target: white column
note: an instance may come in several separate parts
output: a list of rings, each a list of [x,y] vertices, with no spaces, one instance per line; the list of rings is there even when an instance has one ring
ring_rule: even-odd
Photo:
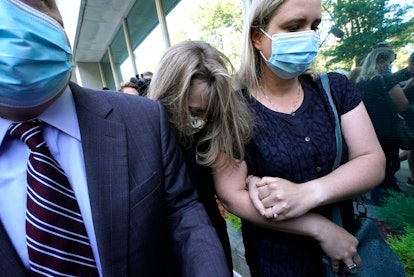
[[[138,71],[136,66],[135,59],[132,47],[130,35],[128,25],[126,19],[127,18],[123,18],[122,25],[123,23],[123,28],[126,44],[130,60],[131,60],[133,72],[134,72],[134,76],[138,75]]]
[[[164,45],[164,49],[167,50],[171,45],[168,30],[166,22],[165,11],[162,2],[162,0],[155,0],[155,1],[157,12],[159,22],[163,38]]]
[[[110,62],[111,69],[113,76],[116,89],[118,89],[119,84],[120,85],[116,68],[113,58],[112,53],[110,47],[107,48],[108,55]]]
[[[105,77],[101,63],[102,62],[98,62],[98,67],[99,71],[102,84],[102,87],[107,87],[107,85]]]

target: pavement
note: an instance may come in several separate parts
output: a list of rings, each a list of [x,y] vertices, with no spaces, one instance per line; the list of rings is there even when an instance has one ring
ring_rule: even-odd
[[[233,266],[234,270],[233,273],[234,277],[251,277],[248,266],[245,259],[244,254],[244,247],[241,234],[241,230],[235,230],[228,222],[227,224],[229,237],[232,250]],[[410,175],[407,161],[402,161],[400,169],[396,174],[398,184],[403,192],[414,197],[414,186],[407,184],[407,180]],[[367,205],[367,216],[374,218],[378,218],[376,211],[376,207],[371,205]],[[367,196],[369,199],[369,192]]]

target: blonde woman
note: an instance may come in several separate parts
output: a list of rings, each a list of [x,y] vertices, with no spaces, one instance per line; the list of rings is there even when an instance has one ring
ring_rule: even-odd
[[[218,154],[223,152],[226,158],[222,160],[221,167],[231,164],[235,165],[239,160],[244,160],[244,145],[252,135],[253,120],[243,97],[233,89],[231,72],[233,67],[225,55],[207,43],[200,41],[185,41],[172,46],[163,56],[152,78],[147,97],[161,101],[166,108],[179,143],[183,150],[192,183],[196,188],[200,198],[220,238],[226,254],[229,267],[232,270],[231,250],[225,222],[221,215],[217,205],[211,166],[217,163]]]
[[[387,194],[386,190],[391,190],[400,191],[395,174],[399,170],[400,166],[399,152],[400,144],[398,133],[398,112],[402,112],[408,109],[409,102],[404,93],[398,81],[391,72],[392,63],[395,58],[395,53],[391,48],[385,47],[381,47],[375,49],[368,54],[361,68],[361,71],[356,81],[356,86],[362,91],[364,103],[370,116],[378,138],[386,157],[386,171],[385,178],[381,184],[371,192],[371,199],[375,205],[382,205],[382,200]]]
[[[338,169],[331,171],[336,156],[335,121],[320,80],[309,68],[318,51],[319,39],[317,32],[321,19],[321,0],[257,0],[252,3],[245,25],[240,67],[237,78],[255,115],[256,125],[252,141],[247,145],[245,162],[233,167],[218,168],[214,175],[218,195],[227,209],[243,219],[242,226],[245,254],[252,276],[322,276],[322,257],[324,252],[330,258],[333,271],[337,272],[341,269],[354,273],[364,264],[357,252],[358,242],[352,234],[355,223],[351,198],[370,190],[378,184],[384,176],[385,159],[359,92],[342,74],[328,73],[333,97],[340,119],[343,138],[342,161]],[[344,221],[344,229],[331,222],[331,203],[339,203]],[[249,191],[246,191],[246,176],[248,181]]]

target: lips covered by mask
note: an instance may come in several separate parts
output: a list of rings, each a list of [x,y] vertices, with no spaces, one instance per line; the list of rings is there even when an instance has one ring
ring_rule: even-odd
[[[191,116],[190,119],[190,123],[193,129],[193,133],[196,133],[203,129],[207,122],[207,121],[197,116]]]
[[[48,101],[57,95],[68,83],[73,65],[71,59],[72,53],[63,28],[57,21],[45,14],[17,0],[0,0],[0,105],[9,107],[24,108],[36,107]]]
[[[269,68],[278,76],[285,79],[290,79],[300,75],[308,69],[318,52],[319,36],[315,31],[310,31],[296,32],[276,34],[271,36],[261,29],[260,29],[268,38],[272,40],[272,53],[270,58],[266,59],[261,51],[260,53],[265,60]]]

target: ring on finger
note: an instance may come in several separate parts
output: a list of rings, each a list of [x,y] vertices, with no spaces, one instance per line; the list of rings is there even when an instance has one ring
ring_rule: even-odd
[[[349,270],[352,270],[357,268],[357,265],[354,263],[352,264],[348,266],[347,266]]]

